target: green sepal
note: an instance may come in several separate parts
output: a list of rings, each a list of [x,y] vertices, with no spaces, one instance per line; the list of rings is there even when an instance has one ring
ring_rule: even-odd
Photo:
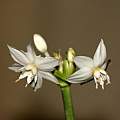
[[[57,70],[55,70],[54,75],[58,78],[64,80],[65,82],[67,78],[66,77],[64,74]]]
[[[68,78],[70,74],[69,73],[69,65],[68,60],[64,60],[63,63],[63,73],[66,77],[67,78]]]
[[[75,66],[73,62],[69,62],[69,73],[70,75],[74,73],[75,71]]]
[[[67,79],[75,70],[75,68],[74,63],[67,60],[64,60],[63,63],[63,73],[66,77]]]

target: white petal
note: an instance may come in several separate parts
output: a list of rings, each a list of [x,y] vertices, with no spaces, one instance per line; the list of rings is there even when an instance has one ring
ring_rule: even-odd
[[[92,58],[84,56],[76,56],[74,59],[75,64],[80,68],[87,67],[88,67],[92,68],[93,66],[93,62]]]
[[[19,77],[19,79],[22,79],[32,74],[31,71],[26,72],[22,73]]]
[[[82,83],[84,81],[91,79],[92,75],[92,70],[89,68],[86,67],[82,68],[71,75],[69,79],[67,80],[71,83]]]
[[[97,66],[98,66],[102,65],[105,61],[106,57],[106,48],[104,43],[102,39],[101,40],[94,55],[93,62],[94,60],[94,65]]]
[[[29,64],[29,61],[27,57],[24,55],[26,54],[24,54],[18,50],[14,48],[13,48],[8,45],[8,47],[10,51],[11,56],[14,60],[15,61],[20,64],[23,65],[27,64],[28,62]]]
[[[26,54],[30,61],[33,62],[35,58],[36,55],[34,50],[31,45],[32,44],[28,44],[27,49],[27,53]]]
[[[27,84],[31,84],[30,83],[33,79],[33,75],[31,73],[27,78]]]
[[[55,76],[54,77],[51,73],[47,72],[39,71],[38,75],[39,73],[41,77],[47,80],[49,80],[57,84],[59,84],[59,83]]]
[[[14,64],[10,67],[7,68],[11,70],[12,70],[16,72],[20,72],[22,70],[19,70],[23,67],[19,64],[16,63]]]
[[[41,77],[41,75],[40,77],[38,73],[38,75],[37,78],[38,76],[37,81],[34,87],[34,90],[36,93],[37,89],[38,89],[42,87],[42,83],[43,81]]]
[[[9,69],[15,71],[16,72],[20,72],[21,70],[20,71],[21,67],[8,67]]]
[[[41,36],[38,34],[34,34],[33,39],[34,37],[34,43],[36,47],[40,52],[45,53],[47,50],[47,45],[45,41],[42,36]]]
[[[54,66],[55,68],[58,64],[58,60],[57,60],[52,57],[44,57],[46,58],[41,57],[38,61],[37,59],[37,63],[35,64],[37,64],[39,69],[45,71],[50,71],[54,69]]]
[[[107,62],[106,62],[100,67],[105,70],[107,66]]]
[[[36,74],[30,84],[31,86],[31,87],[35,88],[36,82],[37,84],[37,80],[38,78]]]

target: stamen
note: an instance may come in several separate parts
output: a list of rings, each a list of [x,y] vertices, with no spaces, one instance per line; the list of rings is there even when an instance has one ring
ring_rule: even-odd
[[[27,84],[24,86],[27,87],[29,85]]]
[[[18,83],[20,80],[20,79],[18,79],[14,81],[16,82],[14,83]]]
[[[98,84],[97,79],[94,75],[95,85],[96,83],[96,89],[98,89]]]
[[[96,68],[94,71],[94,78],[96,86],[96,89],[98,89],[98,84],[100,84],[103,90],[104,88],[104,82],[107,81],[106,85],[110,84],[110,79],[107,73],[106,74],[106,70],[105,72],[104,70],[100,68]]]
[[[106,85],[111,84],[109,75],[105,76],[107,77],[107,81]]]

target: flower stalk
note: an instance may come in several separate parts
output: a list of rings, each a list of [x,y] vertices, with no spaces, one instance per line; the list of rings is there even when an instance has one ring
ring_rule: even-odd
[[[65,119],[66,120],[75,120],[74,110],[73,109],[72,98],[71,94],[70,85],[67,85],[63,87],[60,87],[62,95],[63,103],[64,107]]]

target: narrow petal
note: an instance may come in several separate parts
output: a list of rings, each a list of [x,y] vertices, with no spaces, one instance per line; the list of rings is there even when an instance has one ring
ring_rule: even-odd
[[[28,62],[29,64],[29,61],[27,57],[24,55],[26,54],[24,54],[18,50],[14,48],[12,48],[12,47],[8,45],[8,47],[10,51],[11,56],[14,60],[15,61],[20,64],[23,65],[27,64]]]
[[[35,88],[35,87],[37,83],[37,80],[38,78],[36,74],[30,84],[31,86],[31,87]]]
[[[37,61],[36,65],[37,64],[39,69],[45,71],[50,71],[54,69],[54,66],[55,68],[58,64],[59,63],[58,60],[57,60],[52,57],[44,57],[46,58],[41,57],[39,61],[38,59]]]
[[[56,77],[54,77],[51,73],[47,72],[39,71],[39,75],[43,78],[47,80],[49,80],[57,84],[59,84],[58,79],[57,81]]]
[[[74,59],[75,64],[80,68],[87,67],[88,67],[92,68],[93,66],[93,62],[92,58],[84,56],[76,56]]]
[[[33,62],[36,55],[34,50],[31,45],[32,44],[28,44],[27,47],[27,55],[31,62]]]
[[[30,84],[33,79],[33,75],[31,73],[27,78],[27,84]]]
[[[107,66],[107,62],[106,62],[100,67],[105,70]]]
[[[8,67],[9,69],[15,72],[20,72],[21,70],[20,71],[21,67]]]
[[[30,43],[27,45],[27,52],[25,52],[22,50],[19,51],[21,52],[28,58],[29,62],[29,63],[33,63],[35,60],[36,55],[35,52]],[[39,56],[40,56],[40,55],[39,54]]]
[[[23,66],[19,64],[16,63],[14,64],[10,67],[7,68],[11,70],[12,70],[16,72],[20,72],[22,70],[20,70]]]
[[[101,40],[98,46],[94,55],[93,62],[94,60],[94,65],[97,66],[99,66],[103,64],[106,58],[106,48],[103,40],[101,38]]]
[[[23,72],[21,75],[20,73],[19,79],[22,79],[26,77],[31,76],[32,72],[30,71],[27,71]]]
[[[82,68],[71,75],[68,80],[70,83],[82,83],[84,81],[91,79],[92,75],[92,70],[89,68],[85,67],[83,68]]]
[[[42,83],[43,81],[41,77],[41,75],[40,77],[38,73],[37,77],[37,81],[34,87],[34,89],[35,93],[38,89],[42,87]]]

